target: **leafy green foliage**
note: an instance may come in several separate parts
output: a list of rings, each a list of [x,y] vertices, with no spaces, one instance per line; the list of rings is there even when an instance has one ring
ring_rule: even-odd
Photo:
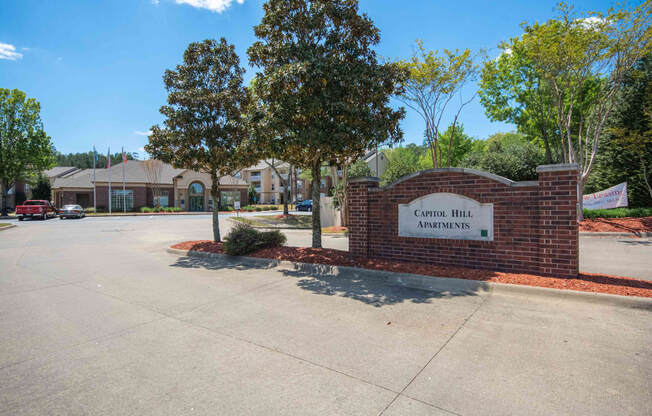
[[[426,146],[419,146],[415,144],[408,144],[407,146],[384,150],[389,163],[386,170],[381,176],[381,185],[387,185],[395,181],[404,176],[411,174],[420,170],[419,160],[421,159],[422,155],[426,154],[427,150]]]
[[[440,141],[440,122],[453,98],[459,95],[460,100],[453,118],[451,134],[455,134],[458,118],[462,109],[473,100],[474,95],[464,101],[461,94],[465,85],[474,81],[477,77],[478,67],[474,62],[474,57],[469,49],[451,51],[446,49],[442,52],[426,50],[422,41],[417,40],[417,48],[410,60],[398,63],[409,75],[403,85],[404,89],[399,98],[420,115],[425,122],[425,133],[426,143],[430,149],[429,153],[434,167],[450,166],[453,159],[452,152],[454,142],[449,141],[445,148]],[[443,159],[444,153],[448,155],[446,164]]]
[[[347,173],[349,179],[352,179],[360,177],[364,177],[373,176],[373,173],[367,163],[363,159],[359,159],[350,166]]]
[[[54,149],[49,138],[44,131],[40,115],[40,105],[34,98],[27,98],[24,92],[16,89],[12,90],[0,88],[0,183],[3,203],[1,209],[2,215],[7,215],[7,208],[6,204],[8,191],[16,180],[23,180],[36,176],[40,172],[49,168],[54,165]],[[20,198],[16,195],[17,203]]]
[[[645,208],[617,208],[613,209],[593,210],[584,210],[584,218],[616,218],[639,217],[652,217],[652,208],[649,207]]]
[[[538,146],[527,141],[521,134],[499,134],[488,138],[486,143],[479,143],[474,150],[467,154],[462,162],[462,166],[492,173],[515,181],[536,180],[538,176],[536,172],[536,167],[544,163],[545,157],[543,150]]]
[[[403,137],[398,122],[404,115],[404,109],[394,110],[389,105],[390,96],[400,91],[399,86],[407,74],[394,63],[380,64],[373,48],[380,40],[379,31],[367,16],[359,14],[357,0],[269,0],[264,5],[265,14],[260,24],[253,28],[259,40],[249,48],[248,53],[251,63],[261,68],[252,85],[254,101],[251,117],[258,140],[264,140],[266,148],[279,158],[297,167],[310,171],[312,175],[314,209],[313,214],[313,247],[321,247],[321,231],[319,207],[319,188],[321,168],[324,163],[342,165],[363,155],[367,149],[385,142],[396,143]]]
[[[551,91],[549,86],[535,68],[532,62],[527,56],[522,40],[518,38],[514,38],[507,42],[501,43],[502,52],[497,59],[486,61],[481,72],[480,88],[479,95],[486,114],[493,121],[499,121],[512,123],[531,140],[539,140],[546,152],[546,162],[549,164],[561,162],[563,158],[562,141],[557,129],[556,112]]]
[[[562,148],[565,163],[578,163],[580,170],[579,182],[583,185],[590,174],[598,151],[598,143],[626,74],[652,47],[652,32],[650,25],[652,14],[652,0],[645,0],[639,6],[630,9],[620,5],[609,10],[606,14],[594,13],[578,16],[571,7],[562,3],[559,7],[559,16],[544,23],[524,27],[525,32],[521,38],[521,43],[525,56],[537,74],[543,79],[551,93],[553,107],[556,111],[557,128],[561,135],[563,144]]]
[[[51,201],[51,185],[49,179],[44,175],[39,175],[39,176],[35,185],[32,189],[32,199],[40,200],[44,200]]]
[[[258,231],[250,225],[243,223],[237,223],[224,240],[223,246],[226,253],[233,256],[244,255],[262,249],[282,246],[286,241],[286,236],[281,232],[277,230],[269,231]]]
[[[233,175],[238,171],[255,163],[256,154],[248,148],[249,131],[243,116],[249,103],[248,92],[242,84],[244,71],[239,65],[239,59],[234,47],[223,38],[219,41],[207,40],[190,44],[184,53],[183,64],[177,66],[175,70],[167,70],[163,78],[168,92],[168,104],[159,109],[166,118],[162,126],[154,126],[145,149],[152,157],[177,167],[209,173],[212,182],[211,193],[213,200],[213,229],[215,241],[220,241],[218,212],[220,204],[219,176]]]
[[[600,152],[596,157],[595,167],[588,180],[585,187],[585,193],[591,193],[596,192],[626,181],[628,185],[628,198],[630,206],[635,207],[652,206],[652,141],[652,55],[648,55],[640,61],[625,79],[624,86],[619,96],[607,131],[600,141]]]
[[[441,155],[441,166],[458,167],[466,155],[473,149],[475,141],[473,138],[465,134],[463,125],[461,123],[456,126],[451,125],[445,132],[440,135],[439,140],[442,149],[450,149],[452,150]],[[420,169],[429,169],[433,168],[432,150],[429,148],[420,156],[418,165]]]

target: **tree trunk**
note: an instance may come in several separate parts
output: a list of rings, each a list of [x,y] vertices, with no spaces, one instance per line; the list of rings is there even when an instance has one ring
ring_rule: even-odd
[[[583,196],[584,180],[582,177],[582,173],[578,173],[578,188],[577,192],[578,198],[578,222],[579,222],[583,221],[584,217],[583,216]]]
[[[644,160],[641,157],[641,159],[644,181],[647,187],[651,198],[652,198],[652,187],[648,178],[647,167]]]
[[[6,216],[8,215],[7,210],[7,206],[8,190],[9,186],[8,185],[8,181],[2,179],[1,183],[2,201],[1,214],[2,216]]]
[[[212,213],[212,220],[214,239],[215,242],[220,242],[221,240],[219,225],[219,179],[216,172],[211,172],[211,178],[212,182],[211,187],[211,195],[213,208]]]
[[[289,191],[288,186],[290,182],[290,175],[288,172],[288,178],[284,180],[282,180],[283,188],[283,215],[289,215],[288,203],[289,195]],[[279,177],[282,179],[281,175]]]
[[[322,248],[321,233],[320,206],[320,194],[321,172],[321,164],[317,162],[311,167],[312,179],[312,248]]]

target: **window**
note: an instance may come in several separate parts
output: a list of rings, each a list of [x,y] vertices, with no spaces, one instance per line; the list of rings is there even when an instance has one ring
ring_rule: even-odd
[[[123,211],[126,205],[126,211],[130,211],[133,210],[133,190],[112,190],[111,195],[111,207],[112,211]]]
[[[204,190],[202,185],[199,183],[196,182],[192,184],[189,189],[189,194],[192,195],[203,195]]]
[[[321,188],[323,188],[327,185],[326,184],[324,179],[321,179]]]
[[[302,182],[297,182],[297,190],[301,190],[302,188]]]
[[[167,207],[169,206],[169,191],[159,191],[159,195],[154,197],[154,206]]]
[[[221,194],[221,200],[222,206],[223,208],[229,206],[234,206],[234,202],[241,202],[241,195],[240,191],[222,191]]]
[[[275,184],[272,184],[271,186],[271,190],[274,191],[275,189]]]

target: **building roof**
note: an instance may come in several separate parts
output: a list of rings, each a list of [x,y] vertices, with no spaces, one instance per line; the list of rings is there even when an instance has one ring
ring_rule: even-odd
[[[261,160],[255,165],[248,168],[243,169],[243,171],[250,171],[263,170],[269,168],[271,168],[268,163],[267,162],[272,163],[272,160],[268,158],[266,163],[266,160]],[[288,168],[289,164],[286,162],[279,160],[275,160],[275,165],[277,168]]]
[[[76,171],[80,170],[80,169],[76,167],[71,167],[57,166],[43,172],[47,177],[52,179],[58,177],[59,177],[70,174]]]
[[[144,161],[138,160],[128,160],[124,167],[125,181],[129,183],[149,183]],[[123,163],[112,165],[110,169],[96,169],[96,182],[108,182],[110,177],[112,182],[122,182],[123,178]],[[185,169],[177,169],[168,164],[163,163],[161,169],[159,183],[165,185],[172,185],[174,177],[185,171]]]
[[[92,179],[92,169],[84,169],[75,171],[64,176],[54,178],[54,181],[52,185],[53,188],[93,188]]]
[[[93,188],[93,169],[84,169],[75,171],[54,179],[53,188]],[[144,165],[144,161],[136,160],[128,160],[124,166],[125,182],[130,183],[149,183],[148,177]],[[95,169],[95,179],[97,183],[108,183],[109,177],[109,170],[112,183],[121,183],[123,180],[123,164],[120,163],[113,166],[109,169]],[[161,172],[160,185],[172,185],[174,178],[188,170],[175,168],[163,162]],[[230,176],[225,176],[220,179],[220,185],[247,185],[246,181]]]

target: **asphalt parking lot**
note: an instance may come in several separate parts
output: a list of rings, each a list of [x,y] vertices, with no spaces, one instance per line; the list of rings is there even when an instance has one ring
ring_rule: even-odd
[[[211,238],[210,216],[157,217],[153,216],[73,220],[25,221],[18,227],[0,232],[0,415],[229,415],[233,414],[344,415],[635,415],[652,414],[652,309],[645,307],[632,308],[569,299],[518,294],[502,295],[445,294],[391,286],[381,280],[357,275],[330,276],[277,268],[246,268],[209,260],[169,255],[164,249],[176,241]],[[627,264],[649,270],[649,244],[625,245],[621,248],[639,262],[625,259],[608,241],[582,239],[582,250],[592,246],[604,252],[596,257],[622,269]],[[288,232],[289,244],[307,245],[311,237],[305,231]],[[325,247],[345,248],[345,237],[324,237]],[[230,221],[221,221],[225,232]],[[582,268],[593,267],[583,261]]]

